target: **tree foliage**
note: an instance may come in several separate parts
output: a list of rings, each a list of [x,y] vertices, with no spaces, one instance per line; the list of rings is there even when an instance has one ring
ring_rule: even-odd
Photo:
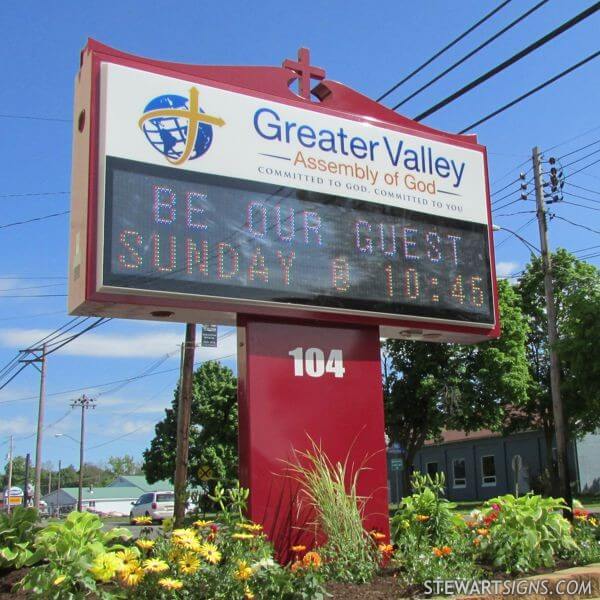
[[[439,437],[443,429],[458,429],[469,431],[481,428],[502,429],[507,405],[519,406],[525,402],[529,383],[529,375],[524,348],[527,334],[527,325],[520,308],[518,296],[506,281],[498,281],[502,334],[499,339],[474,345],[442,344],[415,341],[389,340],[384,344],[384,381],[386,426],[391,440],[399,443],[404,452],[405,463],[411,466],[416,453],[427,439]],[[409,489],[409,469],[404,469],[405,489]]]
[[[552,257],[552,270],[559,341],[557,346],[561,368],[561,393],[569,434],[575,438],[592,431],[600,426],[600,363],[596,357],[596,349],[600,335],[600,273],[596,267],[577,258],[564,249],[559,249]],[[534,428],[542,428],[546,436],[548,465],[551,465],[551,446],[554,429],[550,385],[550,365],[547,332],[547,318],[543,271],[540,257],[532,257],[518,285],[518,290],[524,312],[528,318],[529,330],[526,347],[531,377],[527,401],[522,410],[514,413],[509,424],[511,430]]]
[[[142,471],[140,463],[136,462],[133,456],[126,454],[122,457],[116,456],[110,456],[107,461],[109,470],[116,476],[125,475],[136,475],[141,474]]]
[[[188,482],[195,486],[202,482],[198,479],[198,469],[203,466],[209,466],[215,478],[225,482],[234,480],[237,476],[237,434],[238,428],[237,381],[231,370],[212,360],[201,365],[194,374],[193,383],[193,396],[191,418]],[[154,438],[150,446],[144,453],[143,469],[150,483],[163,479],[173,480],[175,467],[177,417],[179,390],[178,386],[174,392],[172,407],[166,410],[165,418],[156,425]]]

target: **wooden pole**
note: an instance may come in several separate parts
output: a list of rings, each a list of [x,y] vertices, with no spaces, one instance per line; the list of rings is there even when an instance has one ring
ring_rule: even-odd
[[[185,343],[182,347],[182,354],[180,388],[177,419],[177,440],[174,485],[175,492],[174,527],[181,527],[184,521],[187,496],[187,486],[189,451],[189,436],[193,390],[193,373],[196,338],[196,325],[187,323]]]
[[[554,295],[551,258],[548,247],[546,209],[541,170],[541,159],[539,147],[534,147],[533,152],[533,161],[537,216],[539,226],[541,255],[545,289],[549,352],[550,356],[550,374],[551,394],[557,451],[560,494],[570,508],[564,511],[566,517],[572,519],[572,494],[570,484],[567,435],[563,403],[561,398],[560,381],[560,366],[557,348],[558,336],[556,320],[556,309]]]

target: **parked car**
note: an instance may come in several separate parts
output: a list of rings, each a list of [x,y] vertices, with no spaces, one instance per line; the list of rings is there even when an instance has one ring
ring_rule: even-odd
[[[137,501],[132,502],[132,507],[130,511],[130,520],[133,524],[134,517],[147,516],[151,517],[153,521],[161,521],[167,518],[172,518],[174,514],[174,492],[170,491],[156,491],[142,494]]]

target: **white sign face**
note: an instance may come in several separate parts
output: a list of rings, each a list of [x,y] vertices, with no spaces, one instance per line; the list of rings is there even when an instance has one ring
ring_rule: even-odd
[[[189,171],[273,184],[391,206],[434,216],[450,218],[480,224],[488,224],[484,159],[482,151],[456,146],[373,124],[287,105],[205,85],[116,65],[104,63],[101,72],[101,157],[105,155]]]

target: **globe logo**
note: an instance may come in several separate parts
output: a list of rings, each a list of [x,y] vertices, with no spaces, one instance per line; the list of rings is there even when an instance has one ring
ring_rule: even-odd
[[[150,101],[145,107],[143,116],[139,119],[138,124],[150,144],[172,164],[177,165],[182,164],[188,160],[193,160],[205,154],[210,148],[213,138],[213,126],[222,127],[226,122],[221,118],[205,114],[199,104],[199,92],[197,88],[191,87],[189,99],[183,96],[171,94],[159,96]]]

